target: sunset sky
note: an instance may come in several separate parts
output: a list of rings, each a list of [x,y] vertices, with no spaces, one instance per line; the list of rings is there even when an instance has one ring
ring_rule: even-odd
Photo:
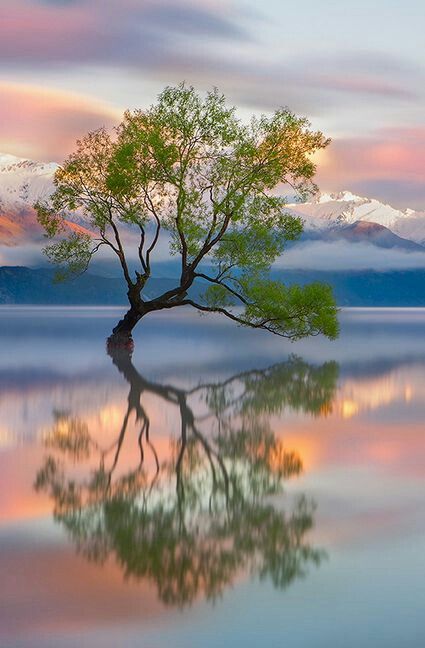
[[[124,108],[147,107],[164,86],[185,80],[203,91],[216,84],[237,107],[243,119],[253,112],[267,112],[282,105],[309,117],[314,125],[333,138],[332,146],[319,160],[318,182],[323,190],[347,189],[404,207],[425,208],[425,67],[423,31],[425,8],[421,0],[305,0],[301,3],[272,0],[260,3],[249,0],[3,0],[0,4],[0,151],[39,160],[60,160],[72,150],[74,140],[88,130],[117,123]]]

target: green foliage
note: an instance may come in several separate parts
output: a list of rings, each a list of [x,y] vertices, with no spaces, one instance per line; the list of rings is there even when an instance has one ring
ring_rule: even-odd
[[[330,288],[318,286],[286,288],[268,277],[273,263],[284,251],[286,242],[296,240],[302,232],[302,221],[287,212],[284,198],[276,196],[276,188],[286,185],[303,198],[317,189],[312,180],[315,170],[313,155],[330,143],[321,132],[312,131],[308,121],[285,109],[278,110],[271,116],[261,116],[245,123],[238,119],[234,108],[227,107],[224,96],[215,89],[202,97],[191,87],[181,84],[176,87],[168,87],[159,95],[157,103],[146,110],[127,111],[112,135],[101,128],[78,141],[76,150],[55,174],[56,189],[49,203],[37,205],[39,220],[50,237],[66,232],[69,213],[81,211],[97,236],[91,239],[74,232],[66,239],[52,244],[45,250],[52,261],[68,268],[68,275],[81,271],[100,248],[106,245],[117,255],[129,288],[129,297],[132,308],[143,312],[190,303],[203,309],[219,311],[244,325],[265,328],[271,332],[293,338],[320,333],[332,338],[337,334],[336,312]],[[181,276],[174,289],[150,302],[144,299],[143,290],[151,274],[151,257],[164,230],[172,253],[181,257]],[[201,305],[187,299],[188,290],[199,278],[199,266],[207,263],[211,270],[205,278],[211,284]],[[134,230],[138,239],[134,247],[141,265],[133,277],[130,272],[122,239],[123,228]],[[243,315],[231,304],[245,307]]]
[[[213,261],[221,268],[226,267],[233,269],[233,273],[228,272],[226,276],[235,276],[234,268],[242,269],[248,272],[268,271],[273,262],[284,250],[286,242],[298,239],[302,232],[302,221],[297,217],[293,217],[285,212],[285,203],[282,198],[272,197],[256,196],[245,205],[243,224],[239,220],[230,224],[225,234],[212,252]]]
[[[46,233],[46,236],[52,238],[64,230],[64,224],[61,215],[56,211],[54,207],[50,207],[38,201],[34,206],[37,212],[38,217],[38,221],[44,229]]]
[[[322,333],[331,339],[336,338],[339,331],[337,319],[337,311],[330,286],[319,283],[314,283],[304,286],[295,285],[287,287],[280,282],[267,279],[252,280],[244,277],[242,284],[246,295],[250,298],[250,303],[246,306],[244,316],[247,321],[256,326],[266,327],[271,331],[287,336],[294,340]]]
[[[80,460],[89,457],[91,441],[87,424],[75,417],[70,417],[66,412],[54,412],[55,423],[45,440],[45,445],[50,448],[59,450],[66,453],[75,460]]]
[[[91,258],[91,239],[90,235],[76,233],[72,233],[68,238],[62,240],[57,243],[49,245],[44,248],[44,252],[49,260],[49,261],[58,266],[58,270],[56,274],[56,280],[60,281],[79,274],[86,270]]]

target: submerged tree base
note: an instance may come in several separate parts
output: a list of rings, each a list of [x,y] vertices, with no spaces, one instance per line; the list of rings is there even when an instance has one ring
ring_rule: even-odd
[[[134,348],[134,343],[132,335],[132,332],[135,326],[146,313],[147,312],[137,309],[133,304],[113,329],[111,334],[107,340],[107,348],[108,352],[117,349],[124,349],[131,352]]]
[[[132,337],[131,333],[119,332],[121,333],[114,333],[107,338],[106,343],[106,348],[109,355],[113,356],[117,352],[121,351],[126,351],[132,353],[134,349],[134,341]]]

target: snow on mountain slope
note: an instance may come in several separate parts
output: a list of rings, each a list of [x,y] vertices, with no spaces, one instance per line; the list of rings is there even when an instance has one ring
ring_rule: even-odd
[[[321,234],[359,222],[375,223],[388,229],[399,237],[425,246],[425,212],[419,212],[409,209],[401,210],[382,203],[377,200],[359,196],[347,191],[338,193],[321,193],[309,202],[288,204],[288,210],[303,217],[306,232]],[[58,165],[54,163],[37,162],[0,153],[0,245],[18,245],[24,242],[40,241],[43,237],[43,232],[37,221],[33,206],[36,201],[48,198],[53,189],[53,177]],[[367,231],[356,227],[352,232],[348,230],[343,234],[343,238],[368,239],[378,245],[378,237],[382,247],[385,236],[390,241],[387,234],[372,231],[369,224]],[[84,218],[77,215],[73,219],[75,223],[69,223],[71,228],[84,227]]]
[[[404,218],[399,218],[392,229],[393,232],[404,238],[420,243],[421,245],[425,245],[425,211],[420,212],[411,210],[408,209]]]
[[[0,244],[10,246],[18,245],[24,242],[40,241],[45,234],[38,223],[33,206],[36,201],[47,199],[54,189],[53,177],[58,165],[54,163],[48,163],[36,162],[6,154],[0,154]],[[76,223],[66,222],[72,230],[88,232],[79,222],[80,219],[76,219]]]
[[[53,189],[53,175],[58,165],[51,163],[39,163],[5,154],[0,154],[0,244],[12,246],[25,242],[42,239],[43,233],[38,223],[32,206],[37,200],[47,198]]]
[[[304,203],[295,203],[288,205],[289,210],[303,218],[306,230],[320,230],[353,224],[359,221],[366,221],[370,223],[376,223],[387,228],[400,237],[414,241],[422,245],[425,244],[425,212],[416,212],[410,209],[400,210],[374,199],[358,196],[347,191],[333,194],[320,194],[311,201]]]
[[[42,163],[36,162],[6,154],[0,154],[0,207],[1,211],[10,210],[18,210],[32,205],[39,199],[47,198],[53,189],[53,177],[58,165],[51,163]]]

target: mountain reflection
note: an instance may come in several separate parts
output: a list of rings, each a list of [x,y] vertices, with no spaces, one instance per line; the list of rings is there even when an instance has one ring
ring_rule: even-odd
[[[85,421],[69,412],[55,412],[55,421],[44,440],[48,453],[36,479],[35,488],[47,492],[52,500],[55,520],[64,527],[80,552],[90,560],[102,563],[113,556],[127,577],[146,579],[155,584],[162,603],[183,607],[201,596],[213,601],[244,572],[272,582],[275,587],[284,588],[307,573],[309,566],[320,564],[324,552],[309,545],[306,536],[313,525],[314,503],[302,496],[282,510],[271,497],[281,491],[285,480],[302,472],[302,461],[296,452],[287,450],[272,430],[270,419],[287,407],[317,416],[330,412],[338,374],[337,363],[328,363],[315,367],[295,357],[266,369],[243,372],[221,382],[201,384],[191,389],[149,381],[137,371],[128,352],[115,352],[112,361],[129,385],[126,411],[119,432],[111,444],[103,446]],[[177,418],[179,431],[166,452],[160,451],[155,441],[156,432],[147,402],[153,396]],[[137,452],[130,470],[123,456],[124,442],[131,429],[131,420],[136,422]]]

